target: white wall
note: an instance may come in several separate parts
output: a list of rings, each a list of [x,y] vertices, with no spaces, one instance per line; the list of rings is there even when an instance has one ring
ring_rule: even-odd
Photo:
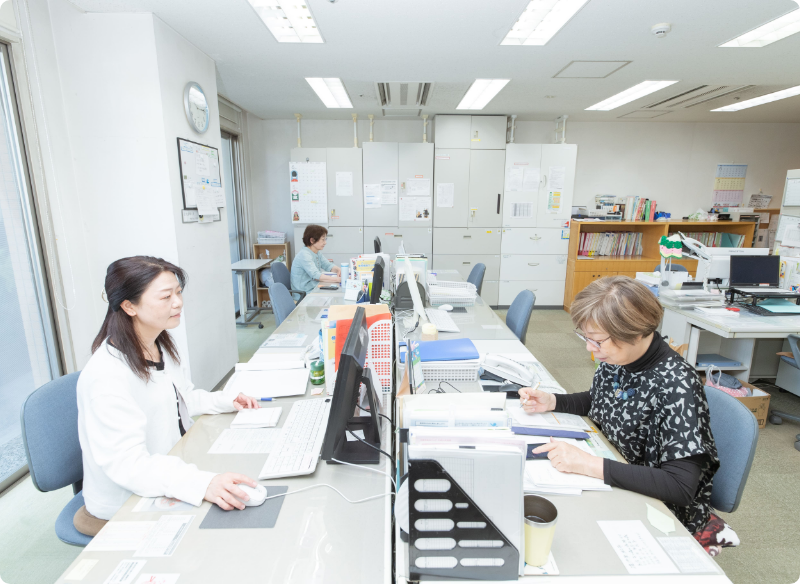
[[[178,171],[176,136],[205,141],[189,130],[182,111],[182,93],[185,75],[193,75],[205,88],[216,121],[215,63],[150,14],[84,14],[65,0],[29,0],[30,22],[24,10],[19,12],[31,74],[30,83],[42,152],[46,185],[38,185],[38,195],[45,198],[51,212],[41,216],[46,229],[54,229],[57,237],[56,261],[65,285],[60,333],[74,349],[66,358],[68,371],[82,368],[90,356],[90,346],[109,307],[100,297],[108,263],[129,255],[156,255],[183,266],[190,274],[183,324],[174,333],[194,370],[193,381],[200,387],[212,388],[235,364],[237,351],[233,318],[233,299],[228,259],[222,267],[216,249],[227,255],[227,234],[224,221],[210,225],[181,225],[179,216],[182,203]],[[215,136],[213,146],[219,147],[219,127],[214,125],[206,136]]]

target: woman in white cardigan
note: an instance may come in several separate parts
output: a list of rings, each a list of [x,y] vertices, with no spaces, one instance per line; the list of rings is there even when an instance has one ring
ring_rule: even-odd
[[[83,492],[85,504],[75,515],[74,526],[85,535],[95,535],[133,493],[145,497],[168,496],[199,506],[206,499],[226,510],[243,509],[247,496],[236,484],[256,486],[256,481],[246,476],[230,472],[221,474],[203,471],[168,453],[193,423],[191,416],[229,412],[260,406],[252,397],[193,389],[175,343],[167,331],[179,326],[182,307],[182,292],[186,279],[185,271],[170,263],[154,257],[136,256],[115,261],[107,270],[105,287],[109,308],[103,324],[92,346],[93,355],[81,373],[77,386],[79,435],[84,467]]]

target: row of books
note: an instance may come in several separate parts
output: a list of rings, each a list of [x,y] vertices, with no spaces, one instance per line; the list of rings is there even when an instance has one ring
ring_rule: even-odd
[[[745,236],[730,233],[716,232],[690,232],[692,233],[683,232],[685,236],[696,240],[709,247],[736,247],[740,248],[744,246]]]
[[[653,222],[655,217],[657,201],[635,196],[637,197],[628,197],[625,205],[624,220],[629,221],[646,221]]]
[[[606,232],[604,233],[581,233],[579,247],[578,255],[591,257],[600,256],[634,256],[643,255],[642,242],[642,232]]]

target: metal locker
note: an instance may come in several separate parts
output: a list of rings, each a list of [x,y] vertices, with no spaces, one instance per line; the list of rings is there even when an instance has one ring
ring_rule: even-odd
[[[540,170],[542,146],[538,144],[506,144],[506,151],[502,227],[535,227],[538,209],[538,201],[541,178]]]
[[[551,228],[527,228],[511,229],[503,228],[502,233],[501,250],[502,254],[558,254],[567,255],[569,246],[569,229]]]
[[[505,150],[474,150],[470,152],[468,227],[500,227],[502,223],[502,195],[504,184]]]
[[[434,156],[435,174],[434,197],[435,214],[433,222],[434,227],[468,227],[470,155],[470,150],[464,149],[446,149],[436,148]],[[453,184],[453,205],[445,207],[441,206],[443,201],[439,198],[438,189],[438,184]]]
[[[531,290],[536,297],[535,307],[550,306],[563,306],[565,284],[565,280],[555,281],[501,281],[499,283],[499,296],[498,305],[503,306],[510,306],[518,294],[523,290]]]
[[[469,149],[471,144],[470,139],[471,121],[473,116],[467,115],[436,115],[434,119],[434,141],[438,148],[458,148]]]
[[[433,234],[434,250],[436,254],[452,255],[457,254],[499,254],[501,246],[501,233],[499,229],[469,228],[465,229],[455,228],[435,228]]]
[[[363,227],[337,227],[333,228],[329,227],[326,246],[322,253],[329,254],[340,253],[351,254],[350,257],[364,253]]]
[[[539,280],[564,280],[566,276],[567,264],[567,255],[511,255],[503,254],[500,272],[500,279],[508,281]]]
[[[362,148],[327,148],[327,161],[328,225],[333,226],[363,226],[364,201],[362,182]],[[341,172],[348,172],[352,174],[352,190],[350,196],[339,196],[337,192],[337,174]]]
[[[418,220],[404,220],[398,216],[398,223],[400,227],[431,227],[433,223],[434,210],[433,201],[434,143],[399,143],[398,148],[398,173],[400,185],[399,192],[399,197],[408,197],[414,192],[409,181],[424,179],[428,179],[427,200],[427,209],[430,215],[426,218],[424,216]]]
[[[398,144],[394,142],[364,142],[362,146],[363,154],[363,184],[379,184],[383,181],[396,181],[399,195],[398,168]],[[386,205],[382,204],[380,208],[364,209],[364,226],[383,226],[396,227],[398,223],[398,204],[392,204]],[[365,195],[361,192],[361,199],[363,205]]]
[[[563,227],[566,221],[570,221],[574,189],[577,149],[577,144],[544,144],[542,148],[542,180],[540,188],[536,227]]]
[[[505,149],[506,145],[507,116],[477,116],[473,115],[471,118],[470,141],[470,148],[474,150]],[[437,135],[437,145],[439,142]]]
[[[396,255],[400,242],[403,241],[406,253],[425,254],[428,259],[432,257],[433,246],[432,239],[432,228],[425,227],[386,228],[380,227],[364,227],[364,253],[374,253],[374,239],[377,235],[381,241],[382,252],[392,255]]]
[[[484,280],[499,280],[501,261],[499,254],[490,255],[488,254],[466,254],[444,255],[436,253],[433,257],[433,269],[453,269],[458,270],[462,277],[466,279],[476,264],[482,263],[487,267],[484,276]]]

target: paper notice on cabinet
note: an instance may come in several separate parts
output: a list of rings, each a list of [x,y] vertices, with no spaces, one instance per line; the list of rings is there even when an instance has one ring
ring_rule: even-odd
[[[399,221],[410,221],[423,222],[430,221],[431,217],[431,197],[400,197],[399,216]]]
[[[748,202],[747,207],[751,207],[755,209],[760,209],[769,208],[772,198],[773,197],[769,195],[759,194],[752,194]]]
[[[563,189],[565,180],[565,170],[566,170],[564,166],[550,166],[549,169],[549,188],[555,191],[559,191]]]
[[[387,181],[381,181],[380,186],[381,205],[392,205],[397,204],[398,190],[398,181],[394,180],[389,180]]]
[[[135,552],[134,557],[167,557],[172,555],[188,529],[195,515],[171,515],[161,517]]]
[[[364,199],[365,209],[377,208],[381,208],[381,186],[378,182],[374,184],[364,184]]]
[[[213,215],[219,212],[215,204],[215,198],[211,188],[202,187],[198,186],[195,190],[195,198],[199,215]]]
[[[778,225],[776,237],[776,240],[782,242],[784,238],[786,230],[790,228],[797,229],[800,225],[800,217],[793,216],[789,215],[785,215],[781,214]]]
[[[136,550],[156,524],[156,521],[111,521],[105,525],[86,547],[86,551],[131,551]]]
[[[405,196],[429,197],[431,195],[430,188],[430,179],[422,178],[412,178],[406,180],[406,189]]]
[[[280,430],[276,428],[268,428],[264,429],[225,429],[216,440],[209,450],[207,454],[266,454],[270,453],[279,434]]]
[[[598,524],[621,561],[630,574],[677,574],[678,570],[669,558],[667,554],[640,520],[626,520],[624,521],[597,521]]]
[[[547,212],[555,214],[559,212],[561,208],[561,191],[550,191],[548,197],[548,201]]]
[[[800,178],[793,178],[786,181],[785,195],[783,203],[784,206],[800,206]]]
[[[522,189],[524,191],[529,191],[538,190],[540,181],[540,168],[525,168]]]
[[[450,208],[454,207],[454,183],[437,183],[437,191],[436,195],[437,207]]]
[[[104,581],[104,584],[133,584],[134,580],[145,564],[147,560],[122,560],[117,566],[110,576]]]
[[[660,537],[656,539],[667,552],[680,571],[687,574],[716,573],[717,569],[714,563],[693,537]]]
[[[800,247],[800,227],[786,227],[783,238],[781,241],[783,245],[794,247]]]
[[[520,167],[512,167],[508,169],[506,191],[519,191],[523,190],[523,185],[524,169]]]
[[[336,196],[353,196],[353,173],[348,171],[349,172],[336,172]]]

